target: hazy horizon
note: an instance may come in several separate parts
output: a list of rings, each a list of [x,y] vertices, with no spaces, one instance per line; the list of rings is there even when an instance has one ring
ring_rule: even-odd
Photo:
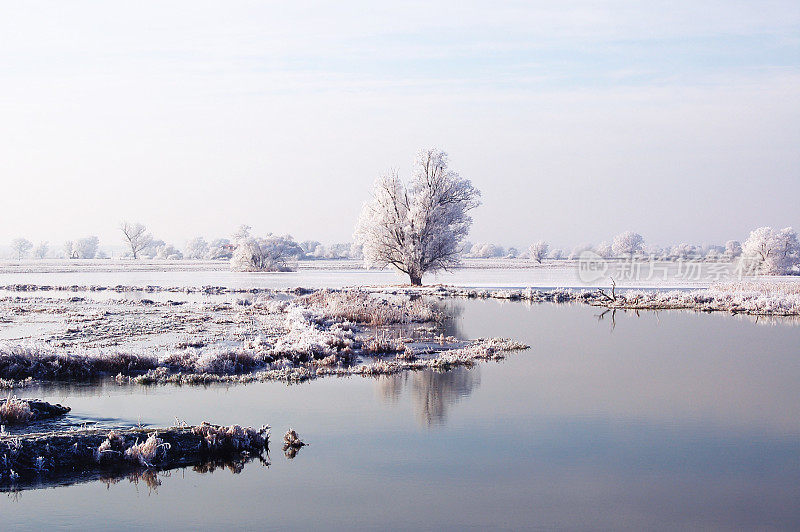
[[[800,5],[796,2],[710,2],[576,2],[567,6],[545,2],[438,2],[387,6],[364,2],[270,3],[43,2],[5,5],[0,23],[0,108],[3,124],[0,146],[0,249],[18,235],[58,247],[64,241],[97,234],[103,247],[122,245],[117,225],[124,219],[145,223],[155,236],[181,247],[191,236],[228,237],[243,222],[260,234],[270,232],[326,242],[350,241],[358,214],[376,176],[395,167],[407,178],[415,151],[431,145],[449,152],[451,165],[483,192],[483,205],[475,211],[470,241],[520,246],[542,238],[565,248],[584,242],[597,243],[630,228],[655,245],[743,240],[756,226],[799,227],[800,147]]]

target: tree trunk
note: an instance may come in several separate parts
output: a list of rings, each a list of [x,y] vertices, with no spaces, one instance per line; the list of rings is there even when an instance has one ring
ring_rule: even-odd
[[[422,277],[421,275],[409,274],[410,278],[411,285],[414,286],[421,286],[422,284]]]

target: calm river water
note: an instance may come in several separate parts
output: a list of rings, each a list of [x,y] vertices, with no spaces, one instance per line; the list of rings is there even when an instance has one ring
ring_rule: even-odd
[[[83,528],[156,529],[254,528],[281,529],[670,529],[799,528],[800,517],[800,327],[791,323],[686,312],[609,313],[600,318],[598,309],[584,306],[457,300],[453,328],[461,337],[510,336],[532,345],[530,350],[511,354],[506,360],[443,373],[423,372],[385,378],[328,378],[290,387],[279,383],[200,387],[87,387],[29,390],[24,393],[71,405],[73,422],[101,420],[105,423],[169,425],[178,420],[274,427],[270,467],[252,461],[238,475],[224,469],[205,474],[187,468],[162,476],[158,488],[125,480],[115,483],[97,482],[1,495],[0,526],[5,529]],[[310,444],[290,461],[279,448],[280,436],[291,426]]]

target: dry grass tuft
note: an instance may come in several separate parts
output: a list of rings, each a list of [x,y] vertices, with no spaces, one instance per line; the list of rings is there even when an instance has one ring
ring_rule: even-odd
[[[256,446],[264,446],[268,439],[269,427],[264,426],[260,429],[246,428],[239,425],[233,425],[228,427],[212,425],[204,421],[202,424],[192,429],[193,433],[202,436],[204,444],[207,449],[218,451],[222,450],[235,451],[246,449]]]
[[[165,459],[168,451],[170,448],[170,444],[164,442],[156,433],[152,433],[143,443],[137,443],[125,450],[124,456],[127,460],[136,461],[142,465],[147,467],[151,467],[156,463]]]
[[[326,318],[331,319],[375,326],[402,324],[405,323],[438,321],[442,319],[441,314],[432,303],[422,298],[413,298],[406,296],[389,298],[359,290],[338,291],[330,290],[320,290],[297,300],[299,304],[320,311]]]
[[[34,414],[28,402],[21,400],[14,396],[10,396],[0,404],[0,423],[5,424],[20,424],[29,422],[33,419]]]

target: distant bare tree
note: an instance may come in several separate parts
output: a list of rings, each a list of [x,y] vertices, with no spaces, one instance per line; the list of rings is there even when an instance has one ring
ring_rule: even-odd
[[[64,243],[63,250],[65,258],[70,259],[91,259],[96,257],[98,252],[99,240],[98,236],[89,236],[91,237],[82,238],[75,241],[68,241]]]
[[[529,249],[530,258],[540,263],[546,258],[549,252],[549,244],[542,240],[540,240],[531,245]]]
[[[120,229],[123,233],[125,239],[130,247],[132,256],[136,260],[140,253],[151,245],[153,239],[151,234],[147,232],[146,227],[140,223],[130,223],[124,220],[120,225]]]
[[[71,241],[66,241],[63,245],[63,250],[64,258],[69,259],[73,259],[78,258],[75,249],[75,245],[74,241],[70,240]]]
[[[189,259],[201,259],[205,258],[209,251],[209,245],[201,235],[192,239],[187,243],[185,256]]]
[[[32,249],[33,245],[30,241],[24,238],[17,238],[12,241],[12,248],[17,257],[18,260],[20,260]]]
[[[44,259],[47,255],[49,251],[49,244],[47,241],[43,241],[38,244],[34,250],[34,256],[38,259]]]

